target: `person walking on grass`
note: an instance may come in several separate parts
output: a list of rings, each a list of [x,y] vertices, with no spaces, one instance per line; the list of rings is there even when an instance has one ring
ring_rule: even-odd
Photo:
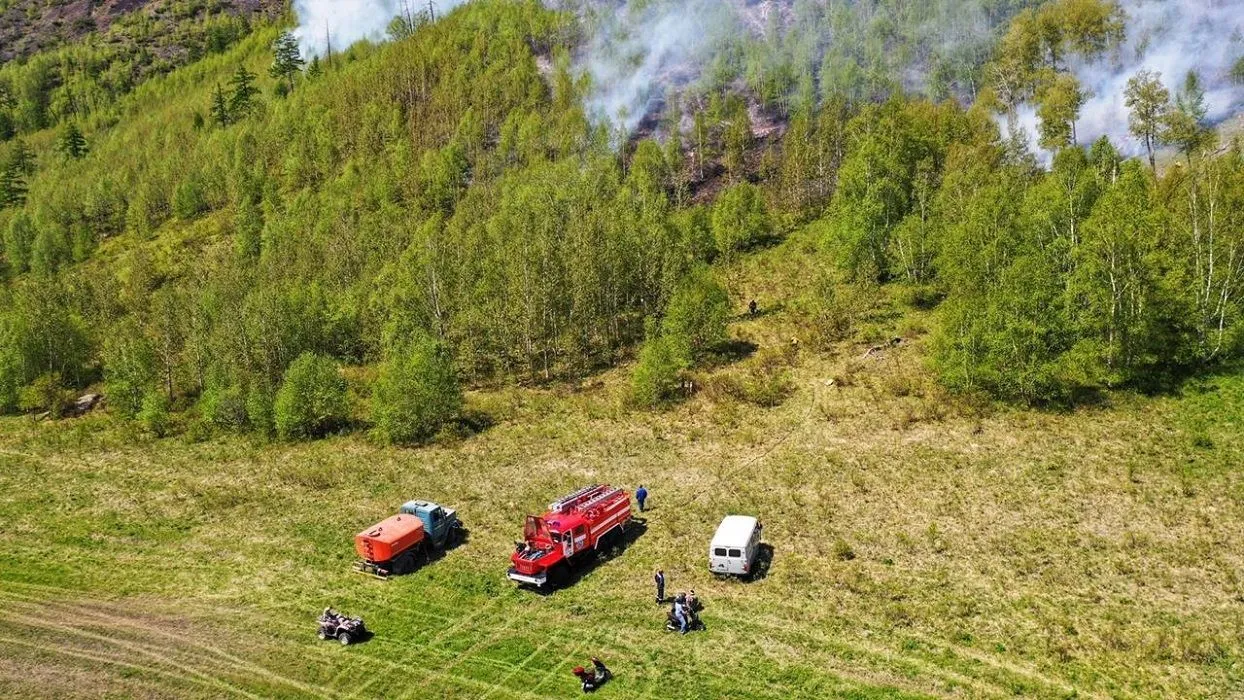
[[[657,570],[654,577],[654,581],[656,588],[656,603],[659,605],[663,603],[665,599],[665,576],[662,570]]]
[[[640,485],[635,494],[638,505],[641,512],[645,511],[645,502],[648,496],[648,490],[642,485]]]

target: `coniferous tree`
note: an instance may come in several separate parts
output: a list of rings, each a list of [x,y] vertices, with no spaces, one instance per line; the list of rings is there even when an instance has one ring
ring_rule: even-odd
[[[4,162],[0,162],[0,209],[8,207],[18,207],[25,203],[27,192],[26,177],[33,172],[33,156],[23,142],[19,140],[14,145],[9,155]]]
[[[57,141],[57,149],[68,158],[76,160],[83,158],[89,151],[86,139],[75,123],[69,121],[63,129]]]
[[[229,107],[222,89],[221,85],[217,83],[213,96],[211,111],[213,118],[219,126],[224,127],[230,123]]]
[[[1166,112],[1164,140],[1180,149],[1185,156],[1190,159],[1213,142],[1214,133],[1206,124],[1208,109],[1205,102],[1205,92],[1199,75],[1194,71],[1190,71],[1176,94],[1174,107]]]
[[[291,92],[294,87],[294,76],[305,66],[297,40],[291,32],[284,32],[273,44],[274,60],[269,72],[272,77],[278,79],[285,79]]]
[[[230,81],[232,90],[229,102],[229,111],[231,118],[238,119],[249,113],[253,105],[253,98],[258,94],[259,90],[254,84],[256,76],[248,71],[244,65],[239,65]]]

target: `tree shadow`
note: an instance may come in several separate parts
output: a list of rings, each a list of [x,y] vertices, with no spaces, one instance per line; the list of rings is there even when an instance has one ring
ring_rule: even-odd
[[[702,364],[706,368],[714,368],[737,363],[750,357],[757,351],[759,346],[755,343],[746,340],[736,339],[730,339],[714,348]]]

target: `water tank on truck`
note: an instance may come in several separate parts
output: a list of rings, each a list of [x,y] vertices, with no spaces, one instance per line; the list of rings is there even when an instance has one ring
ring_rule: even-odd
[[[461,526],[456,511],[428,501],[414,500],[402,505],[400,512],[356,534],[355,549],[360,559],[354,567],[358,571],[382,578],[412,572],[421,561],[426,561],[434,551],[452,546],[460,538]]]

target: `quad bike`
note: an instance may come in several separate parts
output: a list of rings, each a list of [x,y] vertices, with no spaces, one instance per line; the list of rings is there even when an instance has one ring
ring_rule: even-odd
[[[330,608],[325,610],[318,620],[318,637],[322,640],[335,639],[343,645],[348,645],[362,640],[366,633],[364,621],[360,618],[352,618],[339,614]]]

